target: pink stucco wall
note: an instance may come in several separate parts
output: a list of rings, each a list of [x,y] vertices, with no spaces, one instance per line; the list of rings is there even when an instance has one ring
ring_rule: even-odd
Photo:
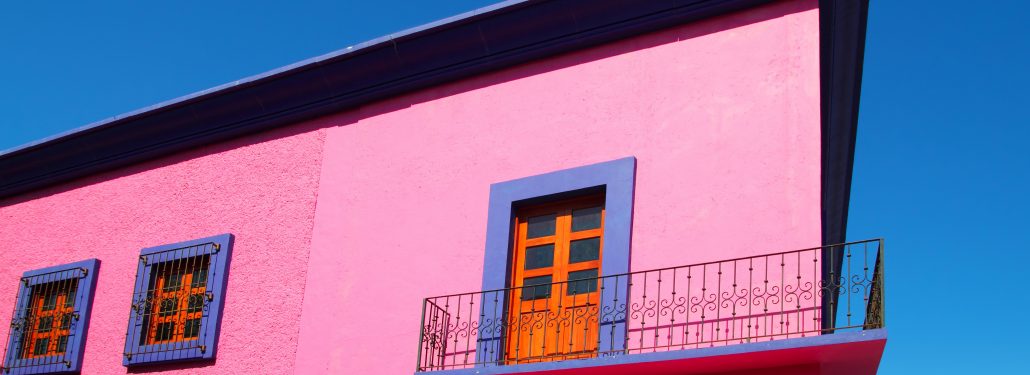
[[[216,363],[190,363],[146,368],[147,372],[171,372],[205,374],[292,373],[296,344],[315,203],[324,133],[316,124],[279,130],[181,154],[0,202],[0,245],[4,263],[0,270],[0,321],[9,321],[21,272],[89,258],[100,258],[101,263],[82,374],[127,373],[121,362],[139,249],[228,232],[236,234]],[[0,337],[7,337],[8,324],[1,324]]]
[[[298,373],[404,374],[414,371],[421,298],[477,290],[481,284],[489,184],[632,155],[638,159],[631,258],[632,269],[639,270],[819,245],[820,241],[820,163],[818,11],[814,0],[783,2],[529,64],[395,98],[325,119],[334,126],[327,133],[296,365]]]
[[[406,374],[414,370],[421,298],[477,290],[481,284],[489,184],[632,155],[638,159],[631,258],[634,271],[817,245],[820,241],[819,41],[817,0],[792,0],[540,61],[372,104],[356,110],[87,178],[0,203],[0,245],[5,263],[0,269],[0,280],[16,280],[23,271],[89,258],[102,260],[83,373],[126,373],[120,359],[139,248],[230,232],[236,236],[217,362],[150,367],[146,370],[196,373],[289,373]],[[0,307],[13,305],[17,283],[0,281]],[[1,308],[0,322],[10,318],[11,309]],[[8,327],[0,324],[0,337],[6,337]]]

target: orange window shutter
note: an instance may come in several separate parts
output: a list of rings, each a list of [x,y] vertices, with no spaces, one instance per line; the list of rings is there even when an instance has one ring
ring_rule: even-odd
[[[78,285],[76,278],[62,281],[38,285],[34,287],[31,295],[27,321],[29,325],[27,334],[22,345],[21,358],[37,358],[58,355],[66,352],[74,310],[74,295]]]
[[[204,305],[207,299],[207,255],[179,260],[156,266],[155,279],[151,290],[152,298],[147,329],[147,344],[169,343],[198,340],[200,331],[200,326]]]

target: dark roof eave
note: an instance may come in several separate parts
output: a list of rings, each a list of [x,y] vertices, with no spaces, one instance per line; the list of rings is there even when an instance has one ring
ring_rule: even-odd
[[[0,153],[0,199],[197,147],[355,107],[365,103],[537,59],[755,6],[773,0],[679,0],[640,2],[613,0],[578,0],[546,1],[512,0],[387,36],[241,80],[125,114]],[[822,163],[823,244],[843,242],[851,180],[868,0],[820,0],[823,152]]]
[[[857,130],[867,24],[869,0],[820,0],[821,80],[822,172],[822,207],[823,245],[845,243]]]
[[[685,0],[638,2],[619,0],[583,0],[537,1],[514,0],[477,10],[395,34],[259,75],[123,115],[0,154],[0,199],[74,179],[240,136],[355,107],[362,104],[449,81],[621,38],[750,7],[771,0]]]

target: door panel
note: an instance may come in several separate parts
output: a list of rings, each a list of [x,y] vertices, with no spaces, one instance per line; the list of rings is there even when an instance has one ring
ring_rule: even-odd
[[[519,210],[515,220],[515,237],[511,286],[515,288],[511,296],[505,358],[508,363],[527,363],[594,356],[597,350],[598,330],[598,299],[597,278],[601,273],[600,267],[603,251],[603,196],[591,196],[542,205]]]

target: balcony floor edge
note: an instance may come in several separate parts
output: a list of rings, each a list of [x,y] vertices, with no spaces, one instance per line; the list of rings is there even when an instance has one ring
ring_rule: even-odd
[[[679,375],[720,373],[731,374],[815,374],[862,375],[876,374],[887,338],[887,330],[882,328],[860,331],[840,332],[832,334],[703,348],[632,354],[551,362],[420,372],[415,374],[454,375],[490,375],[513,374],[569,375],[587,374],[598,375],[630,374]]]

